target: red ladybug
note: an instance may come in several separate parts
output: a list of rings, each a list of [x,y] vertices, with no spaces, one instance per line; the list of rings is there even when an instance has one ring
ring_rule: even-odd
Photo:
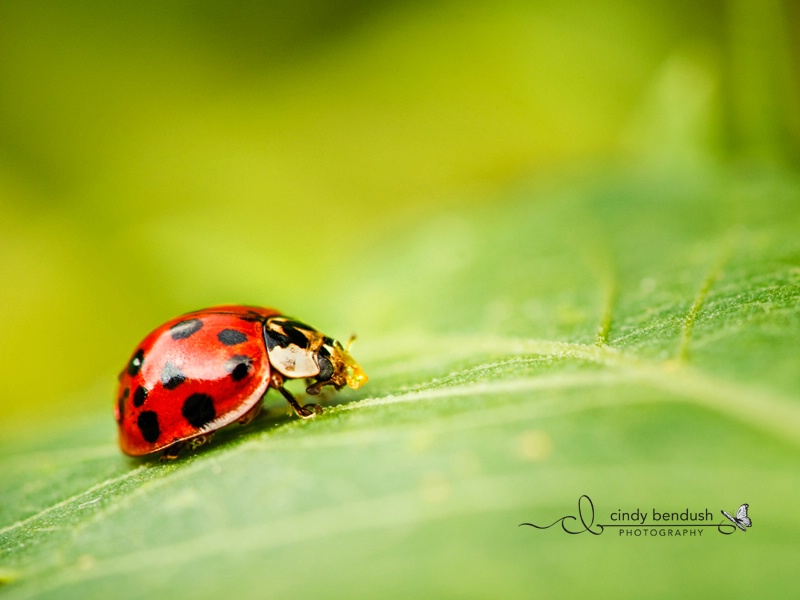
[[[165,449],[162,459],[175,458],[185,446],[196,447],[207,441],[215,431],[235,421],[247,425],[257,414],[268,388],[278,389],[299,417],[308,418],[320,413],[322,408],[315,404],[302,405],[283,387],[286,379],[304,378],[315,381],[306,388],[307,393],[317,395],[323,386],[330,385],[338,390],[347,384],[355,390],[367,381],[366,375],[341,344],[310,326],[285,316],[270,308],[230,305],[200,310],[172,319],[151,332],[138,346],[120,376],[115,415],[119,428],[120,448],[128,455],[139,456]]]

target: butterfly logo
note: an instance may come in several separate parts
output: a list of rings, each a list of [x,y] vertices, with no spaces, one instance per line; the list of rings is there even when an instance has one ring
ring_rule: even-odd
[[[737,511],[735,516],[733,516],[724,510],[721,511],[723,515],[742,531],[746,531],[746,527],[752,527],[752,522],[747,513],[749,505],[745,503],[741,505]]]

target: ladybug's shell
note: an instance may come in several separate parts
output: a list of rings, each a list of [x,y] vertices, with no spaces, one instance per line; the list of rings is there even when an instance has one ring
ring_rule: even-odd
[[[222,306],[187,314],[169,321],[153,331],[138,345],[120,379],[116,411],[121,449],[127,454],[137,456],[155,452],[176,443],[220,428],[240,418],[259,402],[269,387],[270,365],[262,330],[265,319],[280,314],[272,309],[237,306]]]

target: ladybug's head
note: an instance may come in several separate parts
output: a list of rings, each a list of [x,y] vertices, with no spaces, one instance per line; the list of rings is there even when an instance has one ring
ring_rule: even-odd
[[[312,378],[317,380],[306,388],[308,394],[318,394],[323,386],[332,385],[338,390],[347,385],[355,390],[367,382],[367,376],[359,365],[349,354],[349,347],[354,338],[350,338],[346,348],[339,342],[300,322],[283,316],[269,318],[264,325],[264,336],[271,365],[286,378]]]

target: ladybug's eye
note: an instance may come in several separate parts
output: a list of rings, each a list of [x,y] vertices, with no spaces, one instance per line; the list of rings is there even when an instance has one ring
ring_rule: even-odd
[[[318,360],[320,371],[317,376],[317,380],[322,381],[327,381],[333,376],[334,372],[334,368],[329,358],[320,352],[318,355]]]

